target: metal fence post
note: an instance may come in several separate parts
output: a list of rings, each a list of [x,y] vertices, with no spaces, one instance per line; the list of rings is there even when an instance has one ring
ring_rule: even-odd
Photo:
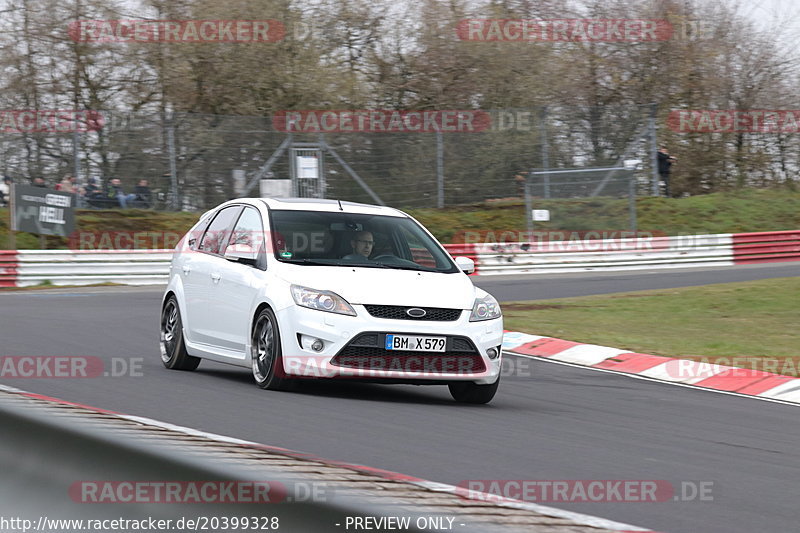
[[[73,133],[73,174],[76,180],[76,182],[80,182],[81,165],[80,162],[80,146],[81,142],[80,133],[77,128]]]
[[[634,235],[637,231],[637,216],[636,193],[636,173],[631,171],[629,179],[629,206],[630,228]]]
[[[444,156],[443,137],[441,131],[436,131],[437,147],[437,208],[443,208],[445,200],[444,199]]]
[[[174,135],[174,128],[173,117],[171,113],[169,113],[166,118],[167,126],[167,138],[169,155],[168,153],[169,162],[171,183],[170,188],[170,208],[174,210],[179,210],[180,205],[179,200],[179,195],[177,177],[176,159]]]
[[[541,148],[542,152],[542,166],[545,171],[550,170],[549,155],[549,145],[546,125],[547,115],[547,106],[543,106],[540,113],[540,133],[542,144]],[[544,199],[550,199],[550,176],[546,172],[543,176],[544,180]]]
[[[532,207],[532,200],[530,192],[530,180],[533,173],[531,170],[526,176],[524,192],[525,194],[525,207],[526,227],[531,240],[533,239],[533,230]]]
[[[651,104],[649,120],[649,126],[651,156],[652,174],[652,196],[660,196],[659,177],[658,166],[656,128],[657,104]]]

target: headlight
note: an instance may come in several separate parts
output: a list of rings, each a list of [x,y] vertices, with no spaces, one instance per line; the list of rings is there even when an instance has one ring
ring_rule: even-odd
[[[318,290],[296,285],[291,285],[291,293],[296,304],[303,307],[328,312],[353,316],[356,316],[356,313],[349,303],[338,295],[330,291]]]
[[[482,298],[476,298],[470,317],[470,322],[489,320],[501,317],[502,315],[499,305],[495,298],[488,294]]]

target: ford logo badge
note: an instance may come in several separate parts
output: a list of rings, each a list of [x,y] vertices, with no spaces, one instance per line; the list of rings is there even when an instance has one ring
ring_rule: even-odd
[[[406,310],[406,314],[411,317],[414,318],[420,318],[426,316],[427,313],[425,309],[419,308],[410,308]]]

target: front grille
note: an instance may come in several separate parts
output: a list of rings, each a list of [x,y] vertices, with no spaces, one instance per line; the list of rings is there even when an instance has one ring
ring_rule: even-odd
[[[363,370],[377,370],[401,372],[430,373],[480,373],[487,369],[475,346],[467,337],[447,336],[446,352],[427,352],[388,350],[384,349],[385,333],[364,333],[357,336],[341,350],[330,362],[335,366]]]
[[[418,307],[426,311],[425,315],[421,317],[414,317],[407,314],[407,310],[413,308],[413,306],[364,305],[370,315],[377,318],[404,320],[443,321],[455,321],[460,317],[462,310],[458,309],[427,307]]]

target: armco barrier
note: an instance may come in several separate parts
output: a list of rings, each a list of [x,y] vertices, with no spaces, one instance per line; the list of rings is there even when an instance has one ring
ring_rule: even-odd
[[[733,243],[734,263],[741,264],[771,262],[794,261],[800,260],[800,231],[781,231],[777,232],[770,232],[733,234]]]
[[[739,264],[786,261],[800,261],[800,230],[756,233],[676,236],[672,237],[639,237],[624,239],[560,241],[552,242],[476,243],[444,245],[452,256],[468,256],[474,261],[477,275],[565,273],[574,272],[724,266]],[[62,250],[36,250],[0,251],[0,287],[37,285],[46,282],[56,285],[86,285],[106,282],[133,285],[166,284],[168,277],[168,267],[173,250],[155,250],[68,251]]]
[[[168,270],[173,250],[116,250],[94,251],[44,250],[19,250],[16,255],[17,266],[16,286],[30,286],[48,282],[54,285],[83,285],[103,283],[114,283],[132,285],[166,284],[168,280]]]
[[[0,445],[0,516],[15,516],[29,518],[44,517],[64,519],[174,520],[184,517],[212,516],[224,517],[260,515],[280,517],[280,530],[326,533],[337,529],[334,524],[344,524],[347,516],[387,516],[391,511],[386,506],[364,503],[356,495],[338,491],[322,501],[284,499],[278,503],[249,504],[224,502],[212,503],[143,501],[121,500],[128,503],[82,504],[73,500],[76,483],[98,480],[164,482],[266,482],[289,489],[297,481],[278,471],[267,480],[252,473],[245,467],[234,467],[227,463],[222,465],[209,458],[188,455],[164,445],[134,441],[128,432],[105,430],[95,424],[79,423],[45,415],[3,401],[0,405],[0,426],[4,430]],[[57,527],[58,531],[76,531],[90,528],[71,526]],[[414,527],[413,522],[408,531],[430,531],[426,528]],[[28,530],[49,528],[30,526]],[[212,531],[229,527],[212,527]]]
[[[624,239],[485,244],[475,244],[482,275],[535,273],[562,273],[601,270],[630,270],[651,268],[667,268],[721,266],[733,265],[732,239],[730,234],[668,237],[640,237]]]
[[[13,251],[0,251],[0,287],[12,287],[17,286],[17,272],[18,268],[17,257],[17,252]]]

